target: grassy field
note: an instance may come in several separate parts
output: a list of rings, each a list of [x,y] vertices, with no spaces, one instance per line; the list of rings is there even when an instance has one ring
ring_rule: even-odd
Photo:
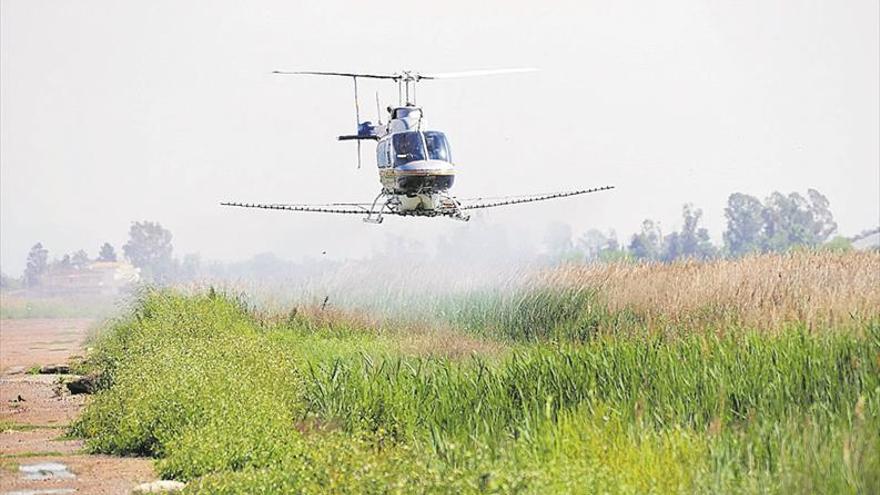
[[[880,493],[880,282],[880,255],[799,253],[708,264],[568,266],[535,275],[514,286],[426,298],[414,314],[366,314],[355,309],[304,307],[268,312],[243,299],[208,291],[200,293],[148,292],[100,337],[86,367],[101,374],[102,388],[73,428],[93,452],[154,456],[162,476],[189,481],[189,493],[750,493]]]

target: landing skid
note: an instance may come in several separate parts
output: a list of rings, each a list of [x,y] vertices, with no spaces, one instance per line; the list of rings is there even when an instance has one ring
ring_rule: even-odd
[[[397,198],[386,191],[386,190],[382,190],[373,202],[367,216],[367,217],[362,220],[367,223],[380,224],[385,220],[383,215],[386,211],[391,212],[395,211],[394,208],[393,201]],[[379,200],[383,200],[381,205]],[[378,210],[376,205],[380,205]]]
[[[365,223],[380,224],[384,221],[384,215],[389,214],[401,216],[416,216],[431,217],[444,216],[461,221],[467,221],[471,218],[462,211],[459,201],[443,192],[437,192],[425,195],[430,197],[433,208],[424,208],[421,203],[416,208],[407,208],[401,200],[401,196],[387,190],[382,190],[373,202],[367,213],[367,217],[363,219]]]

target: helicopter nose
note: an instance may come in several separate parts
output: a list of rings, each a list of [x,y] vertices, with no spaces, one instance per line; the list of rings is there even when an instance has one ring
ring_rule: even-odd
[[[445,190],[452,186],[454,179],[454,171],[450,163],[434,160],[423,160],[411,162],[395,168],[396,179],[398,190],[405,192],[411,192],[428,189]]]

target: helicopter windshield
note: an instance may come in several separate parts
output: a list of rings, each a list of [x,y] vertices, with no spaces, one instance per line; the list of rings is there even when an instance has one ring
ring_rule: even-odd
[[[399,165],[418,160],[425,160],[425,155],[424,144],[420,133],[416,131],[405,132],[393,134],[392,138],[395,156],[395,165]]]
[[[451,162],[448,143],[446,137],[442,132],[436,131],[428,131],[424,133],[429,159]]]

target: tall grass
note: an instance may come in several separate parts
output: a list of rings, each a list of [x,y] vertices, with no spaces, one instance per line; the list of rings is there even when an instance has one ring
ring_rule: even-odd
[[[597,334],[642,333],[672,335],[713,332],[720,333],[777,332],[793,326],[815,332],[840,331],[864,332],[867,327],[880,323],[880,252],[855,252],[801,251],[708,262],[567,264],[555,267],[516,266],[503,273],[493,273],[491,280],[475,284],[473,276],[444,275],[421,268],[378,273],[363,266],[345,270],[304,286],[303,292],[257,290],[260,307],[312,309],[312,317],[330,314],[386,330],[415,326],[424,327],[451,326],[479,336],[522,342],[545,340],[583,340]]]
[[[438,301],[442,319],[476,333],[505,338],[510,350],[499,353],[476,347],[472,358],[413,355],[397,344],[405,334],[384,331],[374,336],[364,321],[323,319],[300,311],[273,316],[254,310],[237,299],[215,294],[149,293],[99,341],[90,364],[104,373],[103,386],[74,428],[93,452],[155,455],[162,476],[193,480],[187,491],[213,493],[345,492],[536,493],[580,491],[622,493],[762,492],[877,492],[880,480],[880,325],[867,324],[861,331],[811,332],[807,325],[778,331],[684,332],[673,338],[649,331],[650,322],[633,310],[610,309],[596,292],[581,290],[554,292],[543,290],[484,298]],[[618,327],[642,331],[597,332]]]
[[[644,318],[629,310],[612,311],[602,303],[596,290],[589,288],[554,288],[540,286],[533,288],[524,287],[508,290],[493,289],[446,296],[436,300],[433,309],[434,317],[468,333],[516,342],[569,341],[583,342],[601,333],[631,331],[644,328]]]
[[[880,385],[880,330],[875,328],[869,341],[847,336],[810,337],[793,331],[776,337],[693,337],[668,343],[661,340],[602,339],[575,347],[532,346],[518,350],[502,362],[490,365],[479,359],[466,363],[430,359],[336,360],[317,367],[310,366],[306,387],[307,413],[340,421],[350,431],[383,429],[404,440],[430,431],[434,440],[440,432],[459,441],[475,435],[491,443],[530,435],[530,429],[544,418],[555,418],[559,411],[581,406],[592,412],[597,404],[617,411],[623,420],[638,421],[656,428],[680,427],[704,430],[712,426],[745,423],[755,420],[779,421],[798,410],[823,420],[841,415],[869,396],[863,408],[874,417],[880,410],[876,390]]]
[[[668,264],[652,263],[569,264],[539,274],[530,281],[535,286],[564,290],[591,290],[601,295],[601,301],[612,311],[631,311],[643,318],[649,326],[662,327],[671,324],[698,331],[707,326],[736,325],[751,329],[774,330],[793,323],[817,330],[832,328],[862,326],[880,316],[880,251],[860,252],[799,251],[785,254],[756,255],[740,259],[705,262],[685,261]]]

